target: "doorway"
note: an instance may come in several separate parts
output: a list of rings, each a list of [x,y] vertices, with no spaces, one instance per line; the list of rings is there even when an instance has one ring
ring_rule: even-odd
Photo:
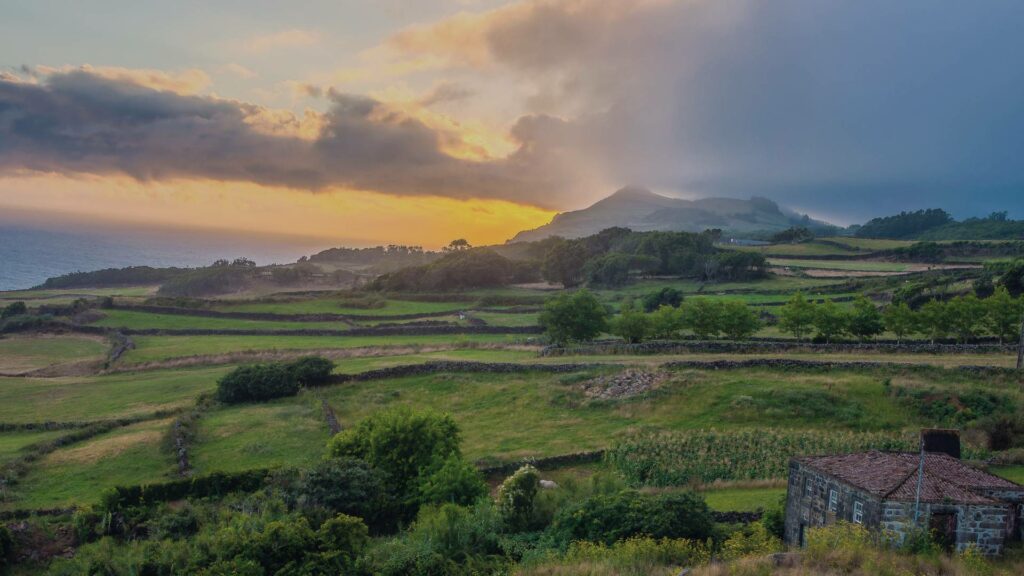
[[[957,516],[956,512],[933,512],[930,517],[929,524],[929,533],[931,534],[933,541],[947,551],[952,551],[956,545],[957,539]]]

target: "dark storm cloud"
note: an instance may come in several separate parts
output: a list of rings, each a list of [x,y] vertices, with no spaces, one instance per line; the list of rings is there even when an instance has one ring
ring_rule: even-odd
[[[577,100],[590,112],[557,129],[534,134],[550,144],[575,147],[612,181],[641,183],[705,195],[769,195],[785,203],[855,219],[903,208],[943,206],[968,215],[1002,208],[1024,217],[1024,69],[1017,60],[1024,51],[1024,4],[1018,1],[876,0],[700,0],[620,2],[616,0],[539,0],[522,2],[472,18],[461,16],[431,27],[417,27],[395,34],[389,45],[398,52],[431,54],[459,67],[509,70],[539,87],[532,102],[539,111]]]
[[[245,103],[151,89],[129,81],[106,78],[85,70],[48,73],[40,83],[22,82],[10,77],[0,78],[0,173],[21,170],[63,173],[126,174],[141,180],[192,178],[250,182],[315,190],[335,186],[406,195],[426,194],[460,198],[498,198],[551,206],[553,188],[566,185],[557,175],[526,171],[519,164],[524,155],[497,162],[469,162],[450,157],[440,149],[438,133],[417,120],[391,110],[373,99],[330,91],[331,108],[320,120],[319,136],[311,139],[290,135],[286,128],[297,121]]]

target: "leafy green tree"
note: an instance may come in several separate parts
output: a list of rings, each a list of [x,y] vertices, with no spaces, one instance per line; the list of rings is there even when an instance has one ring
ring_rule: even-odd
[[[684,326],[703,339],[715,338],[722,331],[721,322],[721,306],[719,302],[704,298],[695,298],[687,301],[682,308],[682,317]]]
[[[530,530],[535,517],[536,499],[540,485],[540,475],[536,468],[530,465],[524,465],[502,482],[497,494],[497,506],[507,529],[512,532],[520,532]]]
[[[279,363],[259,364],[238,367],[218,380],[216,396],[217,400],[225,403],[258,402],[281,397],[294,396],[299,391],[299,383],[292,371],[285,365]]]
[[[991,296],[984,301],[986,309],[986,323],[989,330],[1000,339],[1000,342],[1015,341],[1019,336],[1022,311],[1022,304],[1020,299],[1013,298],[1005,287],[999,286]]]
[[[622,338],[627,342],[632,344],[640,342],[650,334],[651,330],[651,319],[646,315],[636,309],[630,300],[623,305],[620,315],[612,320],[610,329],[612,333]]]
[[[581,242],[561,239],[551,246],[543,260],[541,268],[542,277],[550,282],[560,283],[567,288],[578,286],[583,281],[583,269],[587,262],[587,253]]]
[[[719,308],[720,316],[720,326],[723,333],[731,340],[747,340],[760,328],[760,322],[756,314],[743,302],[737,301],[723,302]]]
[[[351,566],[355,559],[363,553],[369,543],[369,530],[361,518],[343,514],[339,514],[321,525],[316,534],[322,551],[338,562],[343,567]]]
[[[947,305],[952,331],[961,343],[968,341],[976,337],[982,328],[986,313],[986,307],[973,293],[966,296],[959,296],[951,300]]]
[[[880,334],[884,331],[884,325],[882,315],[874,304],[866,297],[862,294],[857,297],[853,303],[853,307],[849,315],[849,320],[848,329],[850,333],[861,340],[868,340]]]
[[[952,319],[949,306],[945,302],[933,299],[923,305],[918,314],[920,326],[923,332],[928,336],[932,343],[938,340],[945,339],[953,329],[952,324]]]
[[[661,290],[649,293],[642,297],[642,302],[644,311],[650,313],[655,311],[664,306],[677,308],[684,302],[684,293],[677,289],[670,287],[664,287]]]
[[[290,492],[290,504],[304,511],[315,510],[323,510],[327,515],[346,514],[364,518],[368,523],[375,524],[379,516],[386,512],[387,504],[387,496],[385,492],[385,475],[383,471],[373,468],[363,460],[347,457],[337,457],[324,459],[308,469],[304,470]]]
[[[663,305],[654,312],[649,315],[650,321],[650,333],[653,338],[668,339],[675,338],[684,327],[682,315],[682,310],[668,305]]]
[[[539,319],[540,324],[544,327],[549,338],[556,344],[563,345],[569,342],[579,342],[592,340],[608,329],[608,314],[606,309],[594,295],[583,288],[575,293],[563,293],[547,300]]]
[[[300,386],[320,386],[330,382],[332,372],[334,368],[334,363],[327,359],[317,356],[307,356],[287,363],[287,367]]]
[[[618,253],[611,253],[588,261],[584,268],[583,273],[589,285],[611,287],[623,286],[628,282],[630,273],[635,257]]]
[[[816,307],[814,312],[814,326],[818,332],[818,336],[824,338],[826,342],[830,342],[833,338],[845,334],[849,329],[849,316],[830,299],[826,299],[824,302]]]
[[[472,463],[468,462],[456,454],[451,454],[442,463],[433,465],[433,471],[424,477],[419,486],[421,504],[436,504],[451,503],[459,505],[469,505],[487,494],[488,488],[480,472]]]
[[[703,540],[711,535],[714,526],[708,506],[699,496],[692,492],[647,495],[632,491],[625,491],[610,495],[595,496],[576,504],[566,506],[559,510],[549,530],[550,535],[559,545],[566,545],[573,541],[583,540],[608,544],[639,535],[646,535],[655,538],[679,538]]]
[[[799,340],[808,335],[815,324],[816,317],[814,304],[810,302],[798,290],[780,310],[779,315],[779,329],[784,332],[789,333]]]
[[[918,318],[914,311],[904,302],[889,305],[883,313],[883,323],[886,329],[896,335],[898,343],[901,343],[904,337],[917,331],[918,329]]]
[[[453,456],[459,456],[460,431],[451,416],[427,412],[415,412],[408,408],[403,407],[377,412],[354,427],[340,433],[328,442],[328,455],[334,457],[347,457],[361,459],[387,474],[386,484],[390,492],[401,505],[406,515],[413,514],[418,506],[421,495],[419,488],[435,462],[444,461]]]

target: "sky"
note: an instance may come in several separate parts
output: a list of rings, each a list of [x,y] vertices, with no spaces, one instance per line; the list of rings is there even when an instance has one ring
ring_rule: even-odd
[[[1002,210],[1024,218],[1024,69],[1017,60],[1024,50],[1024,3],[1013,0],[833,0],[418,0],[246,1],[10,0],[0,7],[0,218],[21,214],[165,227],[207,228],[313,237],[352,244],[405,243],[436,247],[458,236],[480,244],[504,241],[520,230],[544,224],[558,211],[581,208],[628,184],[683,198],[768,196],[783,205],[844,225],[903,210],[941,206],[961,218]]]

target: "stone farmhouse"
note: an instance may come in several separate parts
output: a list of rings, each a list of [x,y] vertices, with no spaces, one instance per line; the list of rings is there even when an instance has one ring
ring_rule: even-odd
[[[954,431],[925,431],[923,439],[923,475],[921,471],[922,454],[916,453],[869,452],[839,455],[798,457],[791,460],[785,515],[785,539],[788,544],[804,545],[806,529],[845,521],[892,532],[899,541],[915,528],[915,507],[918,511],[917,526],[930,531],[936,540],[950,550],[960,551],[972,545],[985,554],[1000,555],[1005,543],[1021,539],[1024,522],[1024,487],[965,464],[960,459],[959,438]]]

